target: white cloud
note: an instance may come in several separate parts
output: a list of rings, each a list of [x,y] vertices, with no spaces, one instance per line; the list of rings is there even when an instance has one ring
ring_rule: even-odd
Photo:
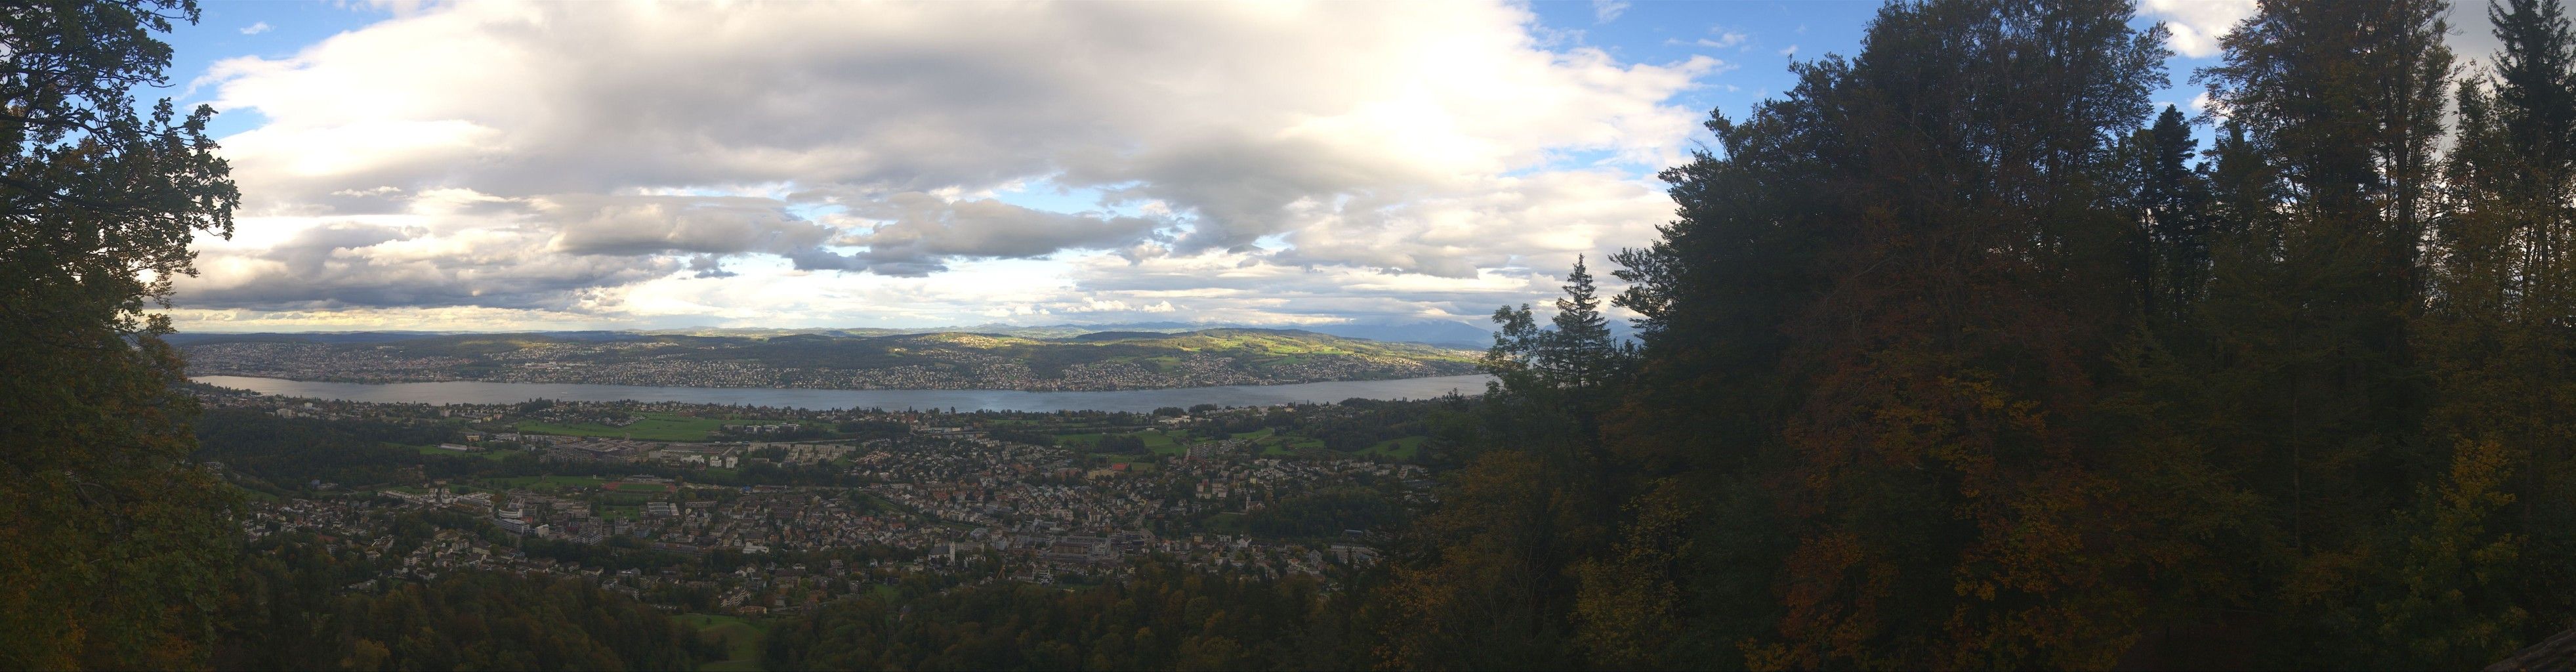
[[[1596,19],[1596,23],[1605,24],[1617,20],[1631,5],[1628,1],[1622,0],[1593,0],[1592,4]]]
[[[270,31],[273,27],[263,21],[261,21],[246,27],[239,29],[240,34],[247,35],[256,35]]]
[[[1724,26],[1708,26],[1708,32],[1717,34],[1711,39],[1700,39],[1699,46],[1710,46],[1710,49],[1726,49],[1726,46],[1744,46],[1744,49],[1752,49],[1752,37],[1738,31],[1730,31]]]
[[[1642,175],[1681,160],[1700,113],[1666,102],[1727,64],[1705,57],[1667,64],[1627,64],[1598,49],[1547,46],[1527,10],[1511,5],[1432,3],[1310,4],[456,4],[431,5],[312,45],[287,59],[229,59],[212,73],[219,108],[258,111],[266,125],[222,139],[253,217],[299,232],[386,218],[397,235],[371,242],[274,237],[268,244],[208,247],[207,277],[183,286],[179,301],[211,310],[309,310],[318,302],[377,310],[451,306],[653,321],[704,309],[716,319],[899,320],[930,312],[982,314],[986,300],[1051,315],[1094,304],[1277,320],[1341,311],[1415,315],[1448,310],[1380,295],[1359,302],[1322,284],[1288,302],[1118,295],[1111,267],[1142,273],[1179,264],[1467,279],[1561,267],[1570,255],[1645,243],[1671,207]],[[1023,286],[1031,295],[924,296],[923,281],[1005,267],[1058,278]],[[1003,202],[998,195],[1035,182],[1100,196],[1094,205],[1055,210]],[[1613,156],[1608,166],[1559,166],[1573,153]],[[839,293],[849,300],[772,302]],[[367,277],[419,283],[415,292]]]
[[[2139,7],[2140,14],[2164,22],[2170,32],[2168,44],[2176,53],[2189,58],[2207,58],[2221,52],[2217,40],[2231,31],[2240,22],[2255,15],[2257,8],[2257,0],[2144,0]]]
[[[2217,102],[2208,91],[2204,90],[2195,93],[2194,97],[2185,103],[2184,107],[2196,113],[2206,113],[2222,117],[2226,116],[2223,111],[2215,109]]]
[[[2143,0],[2138,8],[2142,16],[2164,22],[2171,33],[2168,44],[2178,55],[2193,59],[2216,58],[2223,51],[2217,41],[2243,21],[2256,15],[2259,9],[2258,0]],[[2445,41],[2464,70],[2474,70],[2487,61],[2501,45],[2492,34],[2485,1],[2453,1],[2445,18],[2449,28]],[[2177,72],[2187,72],[2191,66],[2176,64]]]

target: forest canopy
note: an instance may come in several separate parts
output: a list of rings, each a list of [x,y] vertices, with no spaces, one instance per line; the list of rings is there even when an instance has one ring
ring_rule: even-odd
[[[2147,98],[2168,82],[2165,27],[2138,28],[2129,2],[1895,2],[1880,11],[1859,54],[1795,64],[1800,85],[1739,119],[1711,116],[1717,145],[1664,174],[1679,210],[1656,243],[1616,256],[1629,287],[1612,301],[1643,315],[1633,356],[1589,334],[1590,285],[1580,265],[1552,330],[1505,310],[1489,442],[1419,529],[1426,546],[1387,591],[1412,628],[1390,635],[1393,664],[1496,668],[1530,660],[1570,666],[1728,668],[2479,667],[2576,622],[2569,402],[2571,133],[2576,133],[2569,27],[2555,2],[2500,0],[2487,11],[2503,50],[2487,69],[2465,70],[2445,46],[2445,2],[2268,2],[2222,41],[2223,63],[2188,75],[2213,102],[2196,120]]]

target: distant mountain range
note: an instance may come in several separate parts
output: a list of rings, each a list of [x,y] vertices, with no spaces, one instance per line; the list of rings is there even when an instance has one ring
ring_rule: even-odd
[[[717,328],[658,330],[641,333],[672,333],[696,335],[764,335],[782,333],[820,333],[861,336],[937,333],[976,333],[1032,338],[1063,338],[1103,332],[1180,333],[1216,329],[1277,329],[1281,328],[1230,324],[1204,324],[1173,322],[1143,322],[1139,323],[1069,324],[1033,326],[1001,324],[911,329],[877,328],[780,330]],[[1478,349],[1491,346],[1491,331],[1459,322],[1422,321],[1409,323],[1390,323],[1302,325],[1285,329],[1349,338],[1388,342],[1417,343]]]
[[[716,387],[784,387],[838,389],[965,389],[1100,390],[1271,384],[1404,378],[1473,373],[1480,353],[1475,349],[1351,338],[1300,330],[1252,329],[1159,330],[1156,325],[1123,325],[1105,332],[1094,325],[1080,328],[1013,328],[1018,334],[989,331],[827,330],[701,330],[650,332],[585,331],[503,334],[391,332],[255,334],[183,334],[173,338],[187,353],[190,375],[234,375],[368,383],[466,381]]]

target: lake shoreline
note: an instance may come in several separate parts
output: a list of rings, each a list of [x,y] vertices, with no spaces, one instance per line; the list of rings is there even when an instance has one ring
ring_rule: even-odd
[[[1234,406],[1335,402],[1352,398],[1389,400],[1434,398],[1454,392],[1466,395],[1482,394],[1490,375],[1471,374],[1420,378],[1129,390],[1053,391],[925,389],[918,390],[722,387],[640,386],[565,383],[503,383],[472,381],[397,383],[352,383],[218,375],[191,377],[193,382],[251,391],[262,395],[383,403],[472,404],[514,403],[539,398],[569,401],[615,401],[713,403],[820,410],[859,408],[955,408],[959,410],[1048,411],[1116,411],[1143,412],[1170,406],[1186,407],[1204,403]]]

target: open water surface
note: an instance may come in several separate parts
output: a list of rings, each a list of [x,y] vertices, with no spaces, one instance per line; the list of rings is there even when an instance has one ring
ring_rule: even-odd
[[[1451,393],[1481,394],[1490,376],[1480,374],[1391,380],[1329,382],[1258,386],[1229,386],[1143,390],[1038,392],[1007,390],[852,390],[683,387],[481,382],[369,383],[323,382],[235,376],[200,376],[193,381],[270,395],[370,402],[446,404],[515,403],[537,398],[576,401],[660,401],[819,409],[868,408],[943,408],[1024,411],[1086,410],[1143,412],[1166,406],[1187,407],[1207,402],[1227,406],[1251,406],[1298,402],[1335,402],[1351,398],[1380,399],[1428,399]]]

